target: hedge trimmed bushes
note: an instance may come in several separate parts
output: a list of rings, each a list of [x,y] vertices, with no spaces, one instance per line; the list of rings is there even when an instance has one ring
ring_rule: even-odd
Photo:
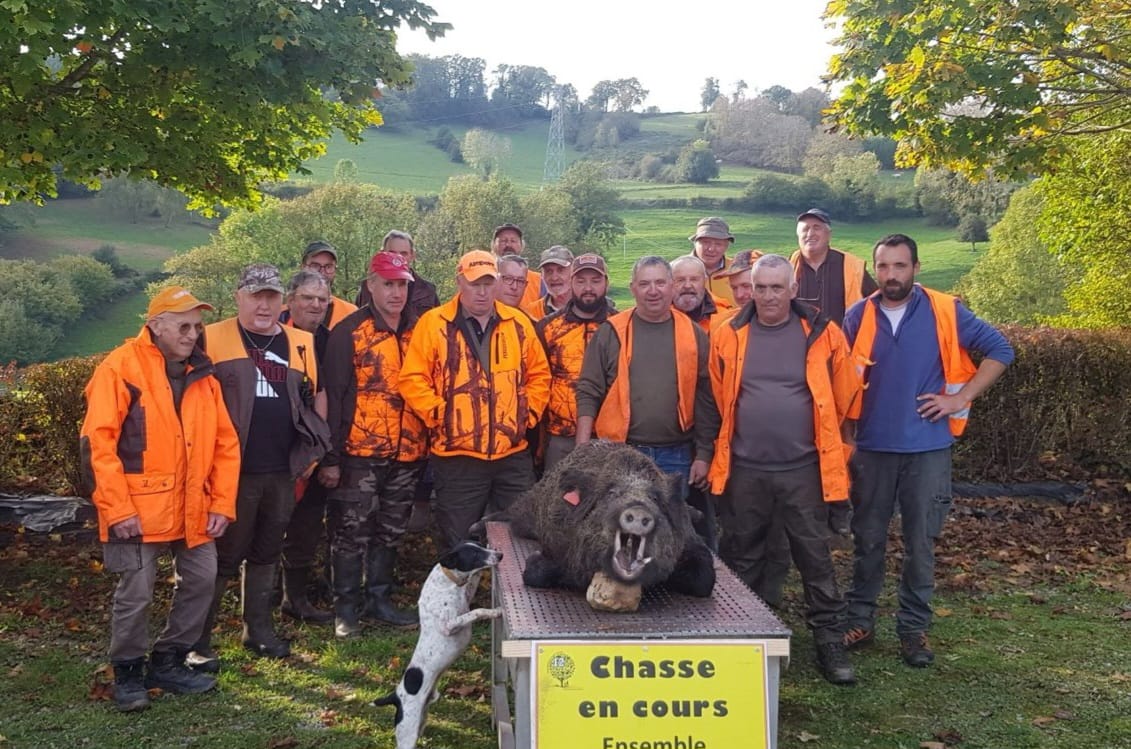
[[[955,480],[1015,482],[1021,481],[1110,479],[1131,482],[1131,330],[1084,331],[1041,328],[1006,327],[1002,329],[1017,350],[1017,360],[998,383],[974,405],[968,430],[955,449]],[[82,391],[100,357],[87,357],[31,366],[21,371],[11,367],[0,370],[0,491],[78,494],[78,430],[83,414]]]

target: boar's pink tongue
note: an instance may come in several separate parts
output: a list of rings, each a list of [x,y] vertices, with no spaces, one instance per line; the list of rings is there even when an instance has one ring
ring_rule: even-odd
[[[617,575],[626,580],[634,580],[642,574],[646,566],[652,561],[652,557],[645,557],[644,552],[646,544],[646,537],[626,532],[618,532],[615,537],[615,546],[612,561],[613,568]]]

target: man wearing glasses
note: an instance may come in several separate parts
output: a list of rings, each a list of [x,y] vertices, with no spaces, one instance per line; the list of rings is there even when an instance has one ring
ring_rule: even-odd
[[[301,268],[316,272],[324,277],[331,290],[336,274],[338,255],[336,248],[329,242],[322,240],[317,240],[308,244],[303,253],[301,261]],[[325,322],[326,328],[332,330],[336,324],[357,309],[356,305],[335,296],[331,296],[330,303],[326,313]]]
[[[499,275],[498,282],[494,285],[495,299],[502,304],[521,309],[526,290],[529,286],[527,261],[520,255],[507,255],[499,258],[497,262]]]

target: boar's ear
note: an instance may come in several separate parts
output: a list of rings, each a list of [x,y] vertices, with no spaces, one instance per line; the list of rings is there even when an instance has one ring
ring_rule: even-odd
[[[559,491],[563,498],[568,494],[573,494],[578,501],[566,500],[575,505],[589,498],[595,487],[593,473],[574,468],[568,468],[561,473],[558,483]]]

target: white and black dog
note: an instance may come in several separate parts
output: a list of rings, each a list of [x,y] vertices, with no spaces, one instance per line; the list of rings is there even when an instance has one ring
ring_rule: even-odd
[[[373,705],[392,705],[396,707],[395,723],[396,749],[413,749],[422,731],[430,704],[439,698],[435,688],[440,677],[469,645],[472,634],[471,625],[478,620],[501,617],[501,609],[469,609],[483,570],[497,566],[503,554],[471,542],[463,542],[444,554],[431,571],[421,590],[418,603],[420,626],[419,638],[410,663],[394,692],[375,701]]]

